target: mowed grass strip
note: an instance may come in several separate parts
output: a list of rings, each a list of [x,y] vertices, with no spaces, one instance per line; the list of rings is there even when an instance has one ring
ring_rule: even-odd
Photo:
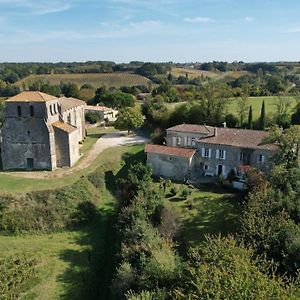
[[[80,179],[80,177],[88,174],[93,171],[100,166],[106,167],[108,166],[112,166],[121,159],[122,154],[126,152],[131,151],[131,149],[135,149],[140,152],[144,147],[144,145],[137,145],[135,146],[126,146],[110,148],[105,150],[101,153],[99,155],[91,165],[90,167],[63,177],[63,178],[36,179],[18,177],[12,172],[0,172],[0,193],[5,193],[9,192],[14,193],[18,193],[59,188],[71,184]]]
[[[80,87],[84,84],[91,84],[94,88],[98,88],[102,86],[111,87],[115,87],[140,85],[147,85],[150,81],[150,80],[142,76],[136,74],[126,73],[95,73],[91,74],[87,73],[81,73],[79,74],[58,74],[36,75],[31,75],[17,82],[18,87],[22,87],[24,83],[28,85],[41,80],[45,82],[48,82],[53,85],[58,85],[62,82],[71,82],[76,84]]]

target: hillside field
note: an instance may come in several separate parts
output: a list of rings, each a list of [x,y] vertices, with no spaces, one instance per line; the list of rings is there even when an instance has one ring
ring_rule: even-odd
[[[105,85],[107,87],[114,87],[118,88],[122,86],[147,85],[150,81],[150,80],[142,76],[136,74],[126,73],[95,73],[91,74],[85,73],[81,73],[79,74],[58,74],[36,75],[31,75],[17,82],[18,87],[22,87],[24,82],[27,86],[28,85],[37,81],[41,80],[49,83],[53,85],[59,85],[62,81],[66,83],[69,82],[76,83],[79,87],[85,84],[90,84],[96,88],[98,88]]]
[[[278,103],[278,97],[276,96],[267,96],[263,97],[249,97],[249,102],[252,107],[253,117],[255,119],[259,118],[260,114],[261,108],[263,101],[265,101],[265,110],[267,115],[276,113],[276,106]],[[234,98],[236,99],[230,99],[228,104],[227,107],[227,111],[236,115],[238,115],[238,98]],[[288,100],[290,104],[289,109],[289,113],[293,113],[292,112],[297,104],[297,101],[295,97],[291,96],[290,96],[283,97]]]
[[[189,78],[193,78],[201,76],[207,77],[216,80],[220,80],[225,82],[237,79],[242,76],[249,74],[248,72],[244,71],[235,71],[221,72],[217,72],[201,70],[193,69],[181,68],[177,68],[173,67],[171,72],[174,76],[178,77],[179,76],[186,76],[187,73]]]
[[[259,118],[262,104],[264,100],[265,102],[265,110],[267,115],[273,114],[276,113],[276,106],[278,102],[278,97],[276,96],[264,96],[262,97],[249,97],[249,103],[252,107],[253,117],[255,119]],[[227,100],[228,102],[226,109],[226,113],[232,113],[236,115],[238,115],[238,102],[240,98],[231,98]],[[290,96],[283,97],[288,100],[290,104],[289,109],[289,113],[293,112],[297,104],[297,100],[294,96]],[[187,102],[181,102],[179,103],[166,103],[166,105],[170,110],[174,110],[174,108]]]

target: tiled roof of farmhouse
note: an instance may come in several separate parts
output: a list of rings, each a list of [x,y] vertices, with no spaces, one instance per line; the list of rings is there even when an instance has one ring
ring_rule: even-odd
[[[163,146],[159,145],[147,144],[145,147],[145,152],[147,153],[151,152],[150,153],[164,154],[168,155],[181,157],[190,158],[195,154],[196,150],[194,149],[179,148]]]
[[[62,130],[68,133],[71,133],[77,130],[76,128],[66,123],[62,122],[56,122],[52,124],[52,126]]]
[[[197,140],[199,143],[216,144],[234,146],[243,148],[256,149],[274,150],[278,147],[274,144],[264,144],[263,141],[268,135],[268,132],[264,131],[252,130],[243,129],[223,128],[215,128],[215,132],[213,136],[205,137]]]
[[[24,91],[15,96],[12,97],[5,101],[10,102],[45,102],[57,99],[55,96],[49,95],[45,93],[36,91]]]
[[[109,111],[113,111],[114,109],[106,107],[107,106],[95,106],[87,105],[85,108],[85,110],[98,111],[104,112]]]
[[[61,111],[63,112],[68,110],[72,108],[84,105],[86,105],[86,102],[83,101],[75,98],[69,97],[62,97],[58,99],[59,104],[61,107]]]
[[[181,132],[189,132],[207,134],[213,134],[214,132],[214,127],[204,125],[186,124],[180,124],[182,125],[177,125],[173,127],[167,129],[167,130]]]

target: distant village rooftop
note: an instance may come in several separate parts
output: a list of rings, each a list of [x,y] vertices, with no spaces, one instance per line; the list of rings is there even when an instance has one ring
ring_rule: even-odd
[[[51,101],[58,98],[54,97],[56,96],[49,95],[42,92],[34,91],[24,91],[19,94],[8,99],[7,102],[44,102]]]

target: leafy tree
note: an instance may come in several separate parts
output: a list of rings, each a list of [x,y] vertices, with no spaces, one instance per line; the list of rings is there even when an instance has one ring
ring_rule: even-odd
[[[248,127],[247,125],[248,129],[253,129],[253,118],[252,111],[252,107],[251,105],[249,109],[248,122]]]
[[[226,114],[225,118],[226,126],[230,128],[234,128],[238,126],[239,122],[239,120],[235,115],[231,113],[232,114]]]
[[[135,101],[132,95],[126,93],[120,92],[103,92],[102,90],[98,89],[96,92],[95,98],[95,102],[98,103],[102,104],[108,107],[113,107],[111,108],[119,109],[129,107],[134,107],[135,103]]]
[[[299,286],[281,278],[276,277],[272,271],[275,266],[263,259],[255,258],[253,249],[238,242],[231,236],[224,238],[218,237],[207,237],[203,244],[199,247],[192,250],[189,255],[189,264],[186,270],[183,280],[183,286],[176,289],[173,293],[173,299],[262,299],[272,299],[297,298],[299,291]]]
[[[296,107],[295,112],[292,114],[291,119],[291,124],[294,125],[300,125],[300,105],[299,103]]]
[[[272,129],[268,137],[265,141],[267,143],[276,143],[279,149],[274,157],[275,164],[281,165],[280,164],[284,165],[288,169],[300,166],[299,165],[300,145],[300,126],[294,125],[287,129],[283,130],[277,127]]]
[[[124,108],[119,111],[119,113],[117,119],[115,123],[115,128],[122,130],[127,130],[128,134],[133,130],[142,126],[144,122],[143,116],[140,112],[135,109],[129,108]]]
[[[98,113],[94,113],[90,112],[88,113],[86,113],[85,116],[86,122],[87,120],[90,124],[94,124],[100,121],[100,117]]]
[[[263,101],[261,109],[261,112],[259,122],[259,129],[261,130],[265,130],[266,124],[265,108],[265,102]]]
[[[249,99],[246,95],[242,95],[238,102],[238,113],[240,117],[240,126],[243,127],[247,112],[249,108]]]
[[[73,83],[69,82],[71,83],[61,83],[60,87],[61,87],[62,94],[63,94],[67,97],[78,97],[78,94],[79,90],[77,84]]]

